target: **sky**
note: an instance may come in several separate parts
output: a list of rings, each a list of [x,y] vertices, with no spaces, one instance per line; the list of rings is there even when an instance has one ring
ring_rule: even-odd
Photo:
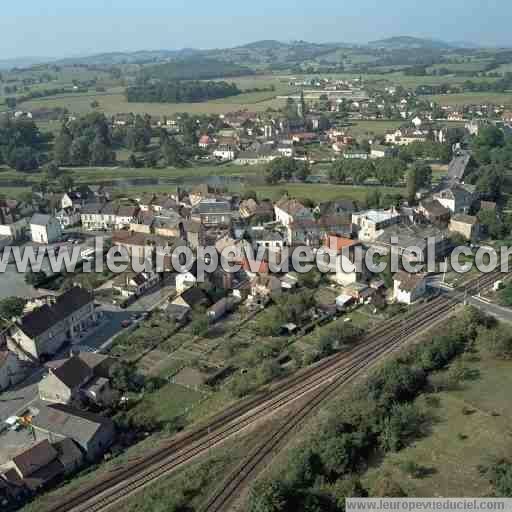
[[[25,56],[50,57],[76,56],[115,51],[132,51],[144,49],[217,48],[230,47],[262,39],[295,40],[301,39],[316,42],[340,42],[361,43],[390,36],[409,35],[453,41],[468,41],[488,45],[512,45],[510,26],[512,7],[510,0],[344,0],[236,0],[86,0],[85,5],[75,6],[68,0],[26,0],[22,2],[4,2],[0,19],[0,60]]]

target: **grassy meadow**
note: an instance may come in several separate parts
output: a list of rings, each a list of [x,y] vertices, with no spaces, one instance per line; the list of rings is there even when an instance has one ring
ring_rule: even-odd
[[[512,404],[509,391],[512,385],[512,361],[498,361],[485,354],[478,354],[478,356],[466,363],[467,368],[480,376],[475,380],[464,383],[459,389],[442,392],[434,396],[440,399],[434,410],[434,418],[425,436],[417,440],[410,446],[397,453],[387,455],[382,463],[368,471],[364,479],[365,483],[370,483],[376,478],[384,473],[389,474],[404,490],[410,496],[487,496],[491,491],[488,480],[479,473],[478,466],[490,462],[492,458],[512,458],[512,449],[510,424],[512,420]],[[403,463],[413,461],[428,469],[427,474],[424,478],[412,478],[401,470]],[[425,407],[425,395],[417,400],[419,407]]]

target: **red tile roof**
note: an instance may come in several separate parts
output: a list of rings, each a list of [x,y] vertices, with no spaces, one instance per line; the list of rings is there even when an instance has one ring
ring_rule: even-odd
[[[359,245],[361,243],[357,240],[354,240],[343,237],[337,236],[329,235],[324,238],[324,246],[332,250],[340,251],[346,248]]]

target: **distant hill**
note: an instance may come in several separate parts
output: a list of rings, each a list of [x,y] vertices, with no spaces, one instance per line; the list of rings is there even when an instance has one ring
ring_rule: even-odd
[[[447,50],[457,48],[453,44],[442,41],[406,36],[397,36],[370,42],[368,44],[369,47],[374,48],[381,48],[390,50],[413,49],[422,49],[441,50],[445,49]]]
[[[278,50],[287,47],[287,44],[276,40],[262,40],[243,45],[238,47],[238,48],[254,50]]]
[[[7,70],[15,68],[28,68],[36,65],[50,62],[52,59],[41,57],[18,57],[20,58],[6,59],[0,60],[0,70]]]
[[[144,50],[132,52],[112,52],[80,57],[65,58],[55,62],[60,65],[107,65],[134,64],[144,64],[154,62],[160,62],[173,59],[189,57],[201,52],[198,50],[188,48],[179,50]]]

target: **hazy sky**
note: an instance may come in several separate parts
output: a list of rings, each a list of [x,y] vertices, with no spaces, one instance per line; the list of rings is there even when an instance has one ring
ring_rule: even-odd
[[[511,44],[510,23],[512,16],[512,2],[508,0],[343,0],[237,0],[86,0],[86,5],[74,6],[75,2],[67,0],[26,0],[19,2],[3,2],[0,20],[0,59],[24,56],[69,56],[111,51],[126,51],[144,49],[176,49],[186,47],[209,48],[233,46],[261,39],[277,39],[284,40],[301,39],[319,42],[363,42],[393,35],[411,35],[436,38],[452,41],[461,40],[489,44]]]

